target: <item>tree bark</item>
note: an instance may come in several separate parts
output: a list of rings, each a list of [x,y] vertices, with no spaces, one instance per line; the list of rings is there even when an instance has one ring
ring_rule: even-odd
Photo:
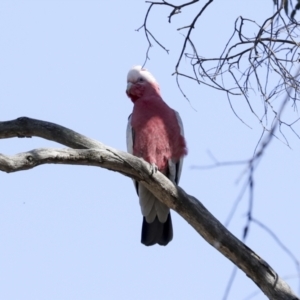
[[[189,195],[181,188],[175,185],[159,171],[155,171],[152,166],[143,160],[124,152],[112,148],[59,125],[23,117],[12,121],[0,122],[0,138],[23,137],[29,137],[36,136],[57,142],[75,149],[37,149],[12,156],[0,155],[0,170],[6,172],[13,172],[30,169],[43,164],[64,164],[96,166],[115,171],[139,181],[146,187],[161,201],[179,214],[211,245],[230,260],[250,277],[269,299],[282,300],[294,300],[299,299],[293,292],[287,283],[281,279],[275,271],[261,258],[232,234],[194,197]]]

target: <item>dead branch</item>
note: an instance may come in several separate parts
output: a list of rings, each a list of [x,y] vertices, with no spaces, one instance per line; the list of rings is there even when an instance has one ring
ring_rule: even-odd
[[[187,16],[187,25],[181,26],[178,30],[187,30],[173,73],[176,77],[177,84],[183,96],[188,99],[180,83],[180,78],[185,78],[210,87],[226,93],[231,107],[235,115],[243,122],[241,118],[236,114],[230,98],[242,95],[250,109],[264,129],[270,131],[273,120],[278,116],[278,99],[284,94],[289,92],[289,100],[292,104],[291,108],[295,111],[300,98],[300,83],[298,76],[294,76],[300,61],[299,50],[300,24],[294,18],[296,10],[300,7],[299,2],[294,8],[292,17],[288,17],[288,0],[273,1],[276,8],[275,12],[260,24],[246,17],[240,16],[235,20],[233,32],[220,55],[216,57],[205,57],[197,47],[197,41],[193,36],[198,21],[214,0],[208,0],[205,4],[198,1],[188,1],[182,4],[178,5],[163,0],[159,1],[145,1],[150,4],[145,17],[144,24],[140,27],[145,29],[146,37],[149,43],[146,60],[147,61],[151,44],[149,36],[161,47],[166,50],[164,46],[155,39],[155,35],[147,26],[147,22],[151,15],[153,7],[170,7],[169,21],[179,13],[183,13],[185,8],[193,6],[195,14]],[[280,126],[288,126],[295,135],[299,137],[293,126],[299,119],[297,114],[292,122],[280,118]],[[252,97],[255,90],[259,90],[262,105],[260,109],[254,108]],[[190,72],[183,72],[181,66],[183,57],[190,62]],[[271,82],[270,77],[278,83],[274,86]],[[280,132],[287,145],[288,143],[281,130]]]
[[[0,138],[23,137],[37,136],[79,149],[37,149],[12,156],[0,154],[0,170],[6,172],[13,172],[30,169],[43,164],[64,164],[96,166],[118,172],[139,181],[144,185],[164,203],[179,214],[211,245],[246,273],[270,299],[298,299],[289,287],[267,263],[233,235],[194,197],[188,194],[181,188],[175,185],[160,172],[153,173],[152,167],[145,161],[129,154],[106,146],[64,127],[51,123],[23,117],[15,120],[0,123]]]

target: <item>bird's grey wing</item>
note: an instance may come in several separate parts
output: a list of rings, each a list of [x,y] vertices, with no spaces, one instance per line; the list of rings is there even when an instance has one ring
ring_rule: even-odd
[[[128,120],[126,132],[126,136],[127,152],[131,154],[133,154],[134,135],[134,131],[131,125],[131,121],[132,115],[133,114],[129,115]],[[137,192],[137,194],[139,193],[138,190],[138,182],[134,180],[133,181],[133,182]]]
[[[179,183],[180,176],[181,176],[183,161],[183,157],[181,157],[179,161],[175,163],[171,158],[168,162],[169,166],[169,179],[177,184]],[[174,110],[178,124],[180,128],[180,133],[184,138],[184,132],[183,125],[182,121],[178,112]]]

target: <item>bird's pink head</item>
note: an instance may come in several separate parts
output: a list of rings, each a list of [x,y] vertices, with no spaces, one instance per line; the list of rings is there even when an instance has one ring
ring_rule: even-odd
[[[134,102],[145,95],[147,93],[156,93],[160,95],[160,91],[159,86],[156,80],[150,72],[140,66],[135,66],[129,70],[127,77],[127,86],[126,93],[130,99]]]

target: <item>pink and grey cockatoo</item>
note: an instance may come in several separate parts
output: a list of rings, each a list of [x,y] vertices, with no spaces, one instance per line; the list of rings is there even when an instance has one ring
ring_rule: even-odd
[[[127,136],[127,151],[132,154],[142,158],[151,164],[170,179],[174,183],[178,184],[181,172],[183,160],[183,156],[187,154],[186,142],[184,138],[182,122],[178,113],[167,105],[162,99],[159,86],[157,82],[150,72],[140,66],[135,66],[129,72],[127,78],[127,88],[126,92],[128,96],[132,101],[134,105],[132,114],[128,117]],[[165,246],[173,239],[173,231],[171,217],[169,208],[161,202],[149,191],[141,184],[136,181],[134,181],[140,204],[143,218],[141,241],[144,245],[149,246],[157,244]]]

